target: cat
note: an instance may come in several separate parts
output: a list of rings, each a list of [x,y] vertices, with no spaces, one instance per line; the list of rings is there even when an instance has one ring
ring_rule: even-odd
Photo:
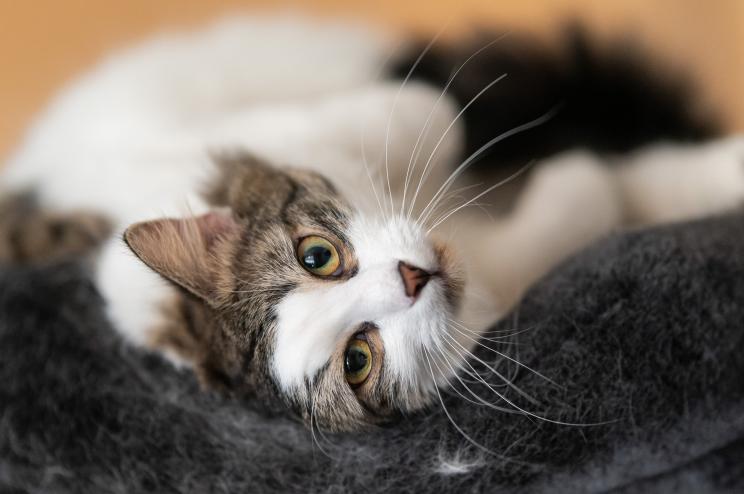
[[[6,261],[37,262],[93,252],[94,278],[115,327],[130,344],[158,351],[178,365],[190,367],[206,387],[257,400],[278,411],[287,411],[310,425],[333,431],[349,431],[381,423],[432,406],[440,389],[459,371],[484,330],[510,310],[530,285],[563,259],[618,227],[688,219],[733,208],[744,198],[744,141],[736,136],[702,143],[658,143],[610,156],[585,149],[568,149],[537,162],[510,213],[492,219],[472,208],[482,196],[527,169],[523,166],[505,180],[473,192],[465,171],[494,145],[515,133],[548,124],[561,109],[545,108],[517,128],[492,133],[483,148],[473,150],[473,128],[462,126],[464,112],[477,98],[457,101],[458,72],[478,65],[479,49],[438,86],[415,80],[410,70],[401,81],[390,77],[396,66],[415,67],[429,48],[406,53],[394,36],[358,25],[293,18],[229,18],[199,32],[166,35],[115,55],[63,90],[30,130],[1,173],[3,192],[0,257]],[[497,91],[504,75],[493,72],[481,91]]]

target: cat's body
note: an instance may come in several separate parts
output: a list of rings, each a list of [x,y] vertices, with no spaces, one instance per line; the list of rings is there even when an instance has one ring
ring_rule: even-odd
[[[587,151],[570,151],[539,164],[510,214],[494,221],[467,208],[447,216],[466,200],[424,209],[457,185],[447,179],[461,160],[466,138],[458,104],[439,89],[416,82],[385,81],[384,72],[395,47],[385,38],[346,27],[287,19],[258,19],[220,23],[204,33],[163,38],[111,59],[64,92],[34,127],[3,173],[2,186],[9,191],[33,190],[40,209],[62,214],[88,210],[110,221],[113,231],[96,258],[96,279],[114,325],[132,344],[152,346],[195,368],[205,383],[285,403],[302,417],[333,429],[347,429],[428,405],[437,386],[454,374],[481,330],[511,306],[531,283],[567,256],[623,224],[646,224],[699,216],[735,206],[744,198],[744,142],[736,138],[699,145],[653,145],[622,157],[606,158]],[[335,273],[313,272],[303,263],[304,241],[330,240],[339,266]],[[348,341],[362,334],[371,383],[349,377]],[[193,215],[195,220],[162,220]]]

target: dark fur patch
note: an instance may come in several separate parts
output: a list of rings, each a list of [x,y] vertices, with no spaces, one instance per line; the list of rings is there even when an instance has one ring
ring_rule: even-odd
[[[30,263],[51,262],[77,258],[87,254],[101,244],[110,235],[111,227],[109,221],[100,215],[85,211],[66,213],[56,213],[39,209],[32,194],[18,194],[5,197],[0,200],[0,262],[9,263]]]
[[[658,140],[700,141],[718,134],[717,120],[698,105],[693,86],[686,74],[668,68],[643,53],[642,49],[626,40],[602,46],[577,26],[569,26],[561,42],[550,46],[538,42],[533,38],[511,33],[472,59],[454,79],[448,93],[463,106],[493,80],[507,73],[505,78],[481,96],[464,114],[466,133],[466,157],[496,136],[557,109],[557,113],[546,123],[500,142],[478,160],[475,169],[487,170],[524,165],[535,159],[544,158],[563,150],[582,147],[601,152],[624,152]],[[454,45],[437,47],[427,54],[413,73],[413,77],[443,87],[457,68],[469,57],[502,34],[493,31],[476,35],[471,40]],[[423,44],[412,49],[410,58],[400,61],[391,71],[399,76],[406,75],[423,49]]]

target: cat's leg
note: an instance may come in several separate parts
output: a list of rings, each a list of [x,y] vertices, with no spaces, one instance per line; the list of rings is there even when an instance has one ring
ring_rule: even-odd
[[[623,200],[626,223],[640,225],[689,219],[724,211],[744,203],[744,137],[730,137],[700,145],[682,144],[657,145],[640,151],[625,159],[615,168]]]
[[[538,165],[512,213],[503,219],[466,222],[453,238],[459,239],[462,251],[466,253],[469,274],[474,283],[483,287],[500,314],[510,309],[533,283],[567,257],[618,227],[621,221],[621,206],[611,170],[596,155],[574,150]]]

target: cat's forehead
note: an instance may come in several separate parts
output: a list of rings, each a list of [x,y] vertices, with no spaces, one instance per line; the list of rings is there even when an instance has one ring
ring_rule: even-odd
[[[350,245],[349,234],[348,230],[354,213],[351,206],[336,190],[331,183],[316,173],[292,170],[289,174],[293,179],[295,186],[292,192],[285,202],[281,212],[281,218],[284,223],[294,229],[294,233],[299,235],[305,232],[327,232],[346,245]]]
[[[207,191],[207,200],[214,205],[229,207],[237,217],[244,219],[250,224],[258,226],[280,222],[290,226],[305,225],[331,229],[341,234],[344,226],[348,224],[352,209],[330,181],[318,173],[302,169],[285,169],[272,166],[249,154],[241,153],[215,157],[218,173]]]

